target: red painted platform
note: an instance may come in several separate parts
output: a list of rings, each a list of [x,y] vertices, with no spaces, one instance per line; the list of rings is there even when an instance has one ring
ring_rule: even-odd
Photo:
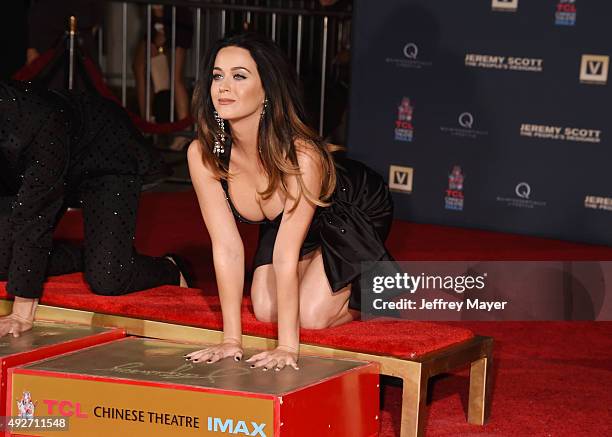
[[[288,367],[278,372],[250,368],[249,363],[226,360],[212,364],[186,362],[180,357],[193,349],[193,345],[139,338],[127,338],[9,370],[9,397],[14,398],[27,391],[35,408],[34,417],[49,417],[56,423],[64,418],[68,430],[44,432],[40,429],[19,430],[19,435],[92,437],[113,435],[156,436],[204,436],[227,435],[270,437],[342,436],[366,437],[379,435],[379,365],[357,361],[303,356],[298,371]],[[16,403],[11,403],[10,415],[17,415]]]
[[[85,326],[40,322],[36,322],[33,329],[16,338],[11,335],[0,338],[0,349],[1,371],[0,380],[1,384],[0,395],[0,416],[7,416],[7,373],[11,368],[87,347],[115,340],[125,336],[125,331],[121,329],[105,329]],[[13,398],[9,395],[8,402],[13,404]]]

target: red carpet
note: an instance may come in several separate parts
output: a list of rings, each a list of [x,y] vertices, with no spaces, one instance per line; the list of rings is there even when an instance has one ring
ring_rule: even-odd
[[[433,385],[433,395],[429,410],[426,436],[431,437],[479,436],[531,436],[544,437],[555,436],[588,437],[610,435],[612,414],[612,322],[462,322],[461,326],[495,338],[494,361],[494,388],[490,422],[483,427],[470,425],[466,422],[468,378],[468,370],[439,379]],[[390,385],[383,385],[382,436],[397,436],[401,396],[401,388]]]
[[[612,397],[607,391],[612,381],[612,323],[562,322],[549,323],[465,322],[454,326],[468,329],[450,330],[439,324],[421,323],[408,324],[378,320],[376,334],[371,328],[373,322],[363,323],[358,322],[324,331],[303,331],[303,341],[334,345],[359,344],[360,350],[408,356],[468,338],[470,329],[477,333],[495,337],[495,378],[491,422],[485,427],[468,425],[465,420],[467,396],[467,376],[465,372],[439,379],[432,387],[432,402],[427,423],[427,436],[508,435],[567,436],[608,435]],[[386,244],[398,260],[612,260],[612,248],[497,233],[409,223],[396,221]],[[157,193],[144,195],[139,216],[137,247],[144,253],[158,255],[168,252],[176,252],[188,258],[194,265],[197,286],[210,295],[216,295],[209,240],[193,193]],[[153,318],[199,326],[219,328],[218,300],[204,297],[199,291],[162,287],[119,298],[106,298],[90,294],[83,288],[80,275],[70,275],[50,281],[43,301],[49,304],[94,309],[131,316]],[[382,436],[393,436],[398,434],[401,388],[387,383],[383,388]],[[79,212],[71,212],[64,218],[57,233],[58,237],[79,240],[82,235]],[[264,336],[274,336],[274,326],[255,321],[245,302],[245,331]],[[244,239],[247,260],[252,259],[257,236],[257,227],[239,226]],[[185,311],[199,301],[198,311]],[[386,340],[379,340],[382,331]],[[143,301],[152,303],[144,307]]]

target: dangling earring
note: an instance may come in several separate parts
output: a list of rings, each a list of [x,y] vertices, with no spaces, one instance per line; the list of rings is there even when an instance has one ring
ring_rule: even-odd
[[[268,100],[266,97],[263,103],[263,108],[261,114],[261,118],[263,118],[266,112],[266,110],[268,106]]]
[[[215,109],[214,113],[214,117],[219,127],[218,140],[216,135],[215,138],[213,150],[213,153],[218,157],[225,152],[224,148],[225,140],[226,140],[225,136],[224,121],[219,115]]]
[[[263,121],[268,105],[268,100],[269,99],[265,98],[263,104],[263,106],[261,114],[261,118]],[[261,157],[262,154],[262,147],[258,145],[258,150]]]

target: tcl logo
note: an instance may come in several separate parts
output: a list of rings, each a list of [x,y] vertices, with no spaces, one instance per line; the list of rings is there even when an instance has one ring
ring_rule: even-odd
[[[48,399],[43,401],[47,406],[47,415],[59,415],[65,417],[70,417],[87,418],[88,414],[81,412],[81,404],[78,402],[74,402],[67,400],[60,400]]]

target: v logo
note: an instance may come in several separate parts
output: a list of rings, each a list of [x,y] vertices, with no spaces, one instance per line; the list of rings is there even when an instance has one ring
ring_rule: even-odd
[[[402,185],[406,185],[407,180],[408,176],[406,172],[397,171],[396,173],[395,171],[395,178],[394,183]]]
[[[413,173],[414,171],[412,167],[399,166],[395,165],[391,165],[389,169],[389,188],[394,191],[398,191],[406,193],[412,193],[413,177]]]
[[[591,60],[587,62],[587,73],[590,75],[600,75],[602,71],[603,67],[603,63],[604,62]]]
[[[604,85],[607,83],[609,64],[609,56],[605,55],[598,55],[586,54],[582,55],[580,71],[580,82],[582,83]]]

